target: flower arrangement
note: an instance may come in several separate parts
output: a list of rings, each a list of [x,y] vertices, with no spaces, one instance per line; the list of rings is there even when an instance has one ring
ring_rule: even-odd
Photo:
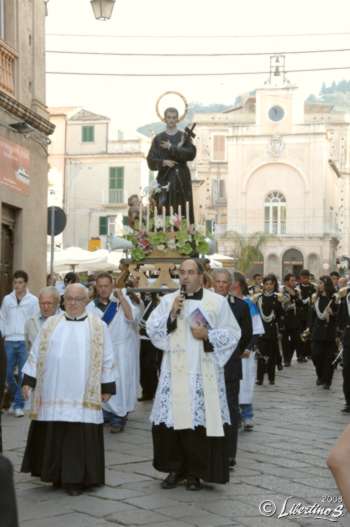
[[[168,217],[156,216],[150,220],[149,226],[149,230],[145,229],[143,224],[140,229],[139,226],[135,224],[135,230],[124,237],[134,244],[131,253],[132,260],[139,262],[156,252],[164,253],[164,257],[177,253],[182,256],[193,257],[200,254],[207,254],[209,247],[205,235],[197,230],[184,219],[175,214]]]

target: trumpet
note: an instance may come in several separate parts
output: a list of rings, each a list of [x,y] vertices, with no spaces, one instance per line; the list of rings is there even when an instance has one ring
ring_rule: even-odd
[[[311,338],[311,333],[310,328],[307,328],[301,333],[300,338],[303,343],[304,343],[308,342]]]
[[[344,288],[340,288],[333,296],[335,300],[337,303],[341,301],[342,298],[345,298],[350,291],[348,287],[342,287]]]

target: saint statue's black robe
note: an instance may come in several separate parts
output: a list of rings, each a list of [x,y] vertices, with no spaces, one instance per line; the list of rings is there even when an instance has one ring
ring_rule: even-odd
[[[177,215],[179,205],[181,205],[182,218],[186,216],[186,202],[189,202],[189,216],[190,224],[194,224],[194,217],[191,175],[186,162],[194,160],[196,153],[196,149],[191,140],[184,132],[180,131],[173,135],[169,135],[165,131],[155,136],[153,140],[147,159],[149,170],[158,171],[157,181],[162,189],[155,197],[157,203],[158,213],[162,214],[162,207],[166,207],[166,214],[170,216],[170,207],[172,206]],[[174,160],[177,164],[172,168],[163,166],[163,160]],[[170,141],[171,145],[171,149],[165,149],[160,147],[161,141]]]

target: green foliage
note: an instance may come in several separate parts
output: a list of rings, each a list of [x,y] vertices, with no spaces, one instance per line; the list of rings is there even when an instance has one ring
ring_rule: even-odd
[[[190,243],[186,242],[187,243],[182,243],[177,245],[177,248],[178,250],[181,254],[189,256],[192,255],[193,249],[192,245]]]
[[[141,261],[145,258],[146,254],[145,254],[144,250],[139,247],[136,247],[131,250],[131,255],[133,260],[136,261]]]
[[[233,239],[235,243],[237,252],[237,258],[235,262],[235,268],[244,274],[248,273],[249,269],[254,265],[254,263],[261,260],[261,248],[269,239],[273,238],[273,235],[257,232],[247,236],[242,235],[234,231],[230,231],[225,234],[225,239]]]
[[[150,233],[148,237],[148,238],[151,244],[151,245],[155,246],[159,245],[164,244],[167,242],[167,237],[165,232],[159,231],[160,232]]]

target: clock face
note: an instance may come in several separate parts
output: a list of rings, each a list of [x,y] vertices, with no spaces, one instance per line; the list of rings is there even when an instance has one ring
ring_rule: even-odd
[[[282,120],[285,114],[285,112],[283,108],[281,106],[275,105],[269,109],[268,115],[271,120],[276,122]]]

